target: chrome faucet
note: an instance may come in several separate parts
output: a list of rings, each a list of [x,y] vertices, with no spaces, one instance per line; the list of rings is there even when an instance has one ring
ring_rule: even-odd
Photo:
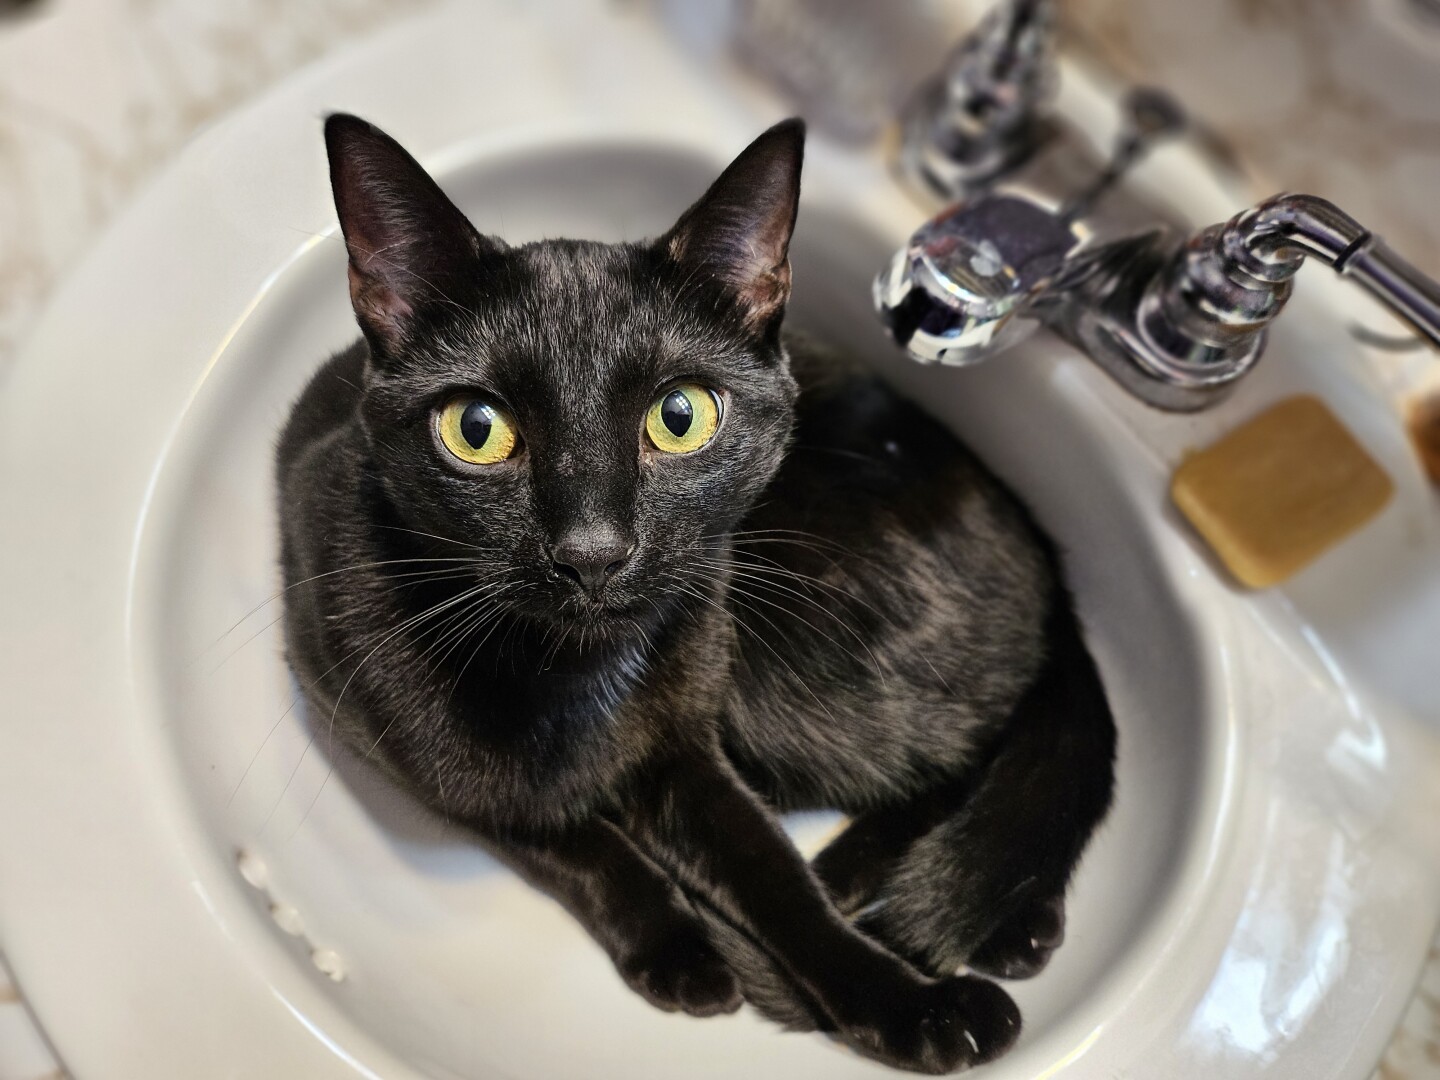
[[[941,196],[951,199],[977,191],[1022,163],[1053,136],[1052,125],[1044,109],[1055,89],[1055,70],[1052,57],[1055,13],[1052,0],[1016,0],[995,7],[952,53],[941,75],[924,84],[908,112],[903,147],[905,170]]]
[[[1110,161],[1101,162],[1078,133],[1042,112],[1053,80],[1049,44],[1054,18],[1049,0],[1007,0],[953,53],[944,73],[921,94],[907,121],[902,168],[930,194],[956,201],[921,227],[875,280],[874,297],[880,316],[912,358],[923,363],[973,364],[1007,348],[1043,325],[1075,344],[1136,396],[1159,409],[1194,412],[1220,400],[1257,361],[1264,350],[1267,326],[1280,314],[1300,265],[1313,257],[1360,285],[1440,348],[1440,287],[1334,205],[1311,195],[1280,195],[1183,241],[1177,224],[1131,195],[1117,199],[1126,170],[1155,142],[1184,130],[1184,114],[1162,91],[1136,90],[1127,99],[1128,124]]]

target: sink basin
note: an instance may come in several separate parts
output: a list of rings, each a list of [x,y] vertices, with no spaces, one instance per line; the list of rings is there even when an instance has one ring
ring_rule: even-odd
[[[225,1060],[241,1075],[327,1077],[861,1077],[887,1072],[815,1036],[786,1035],[749,1014],[703,1021],[658,1013],[625,989],[602,953],[561,909],[488,858],[462,831],[428,816],[358,766],[314,746],[282,656],[271,452],[289,404],[320,361],[355,338],[316,118],[337,107],[371,117],[411,147],[482,230],[516,241],[563,235],[630,240],[660,233],[781,106],[722,71],[695,67],[640,12],[585,13],[547,4],[446,7],[312,72],[201,137],[109,236],[54,303],[0,401],[0,484],[12,504],[0,593],[10,598],[2,672],[11,704],[0,747],[0,942],[59,1053],[76,1077],[203,1077]],[[961,434],[1023,496],[1061,545],[1121,729],[1117,801],[1074,881],[1067,942],[1040,978],[1012,986],[1027,1023],[1021,1042],[988,1076],[1365,1077],[1405,1004],[1440,909],[1438,696],[1422,647],[1440,633],[1440,517],[1376,391],[1365,383],[1324,291],[1297,297],[1258,375],[1219,411],[1184,419],[1148,412],[1061,342],[1041,336],[992,363],[962,372],[919,368],[898,358],[869,310],[869,280],[923,216],[892,183],[878,155],[812,142],[794,256],[792,323],[857,355]],[[1396,478],[1400,496],[1379,522],[1278,592],[1236,592],[1167,508],[1166,479],[1181,454],[1287,393],[1324,395]],[[789,822],[801,846],[818,847],[834,820],[818,814]],[[1217,192],[1192,181],[1190,209],[1210,216]],[[53,438],[58,414],[104,439]]]

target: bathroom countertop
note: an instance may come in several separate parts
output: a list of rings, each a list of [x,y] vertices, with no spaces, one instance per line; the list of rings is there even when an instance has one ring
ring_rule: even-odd
[[[0,15],[0,387],[19,340],[58,279],[149,174],[198,129],[301,65],[424,6],[429,0],[321,0],[301,5],[263,0],[43,0],[19,15]],[[1374,1075],[1374,1080],[1440,1080],[1440,945],[1438,941],[1404,1022]],[[0,962],[0,1080],[37,1080],[65,1075],[38,1039],[27,1034],[23,1001]],[[1417,144],[1413,123],[1393,125],[1394,150],[1428,156],[1413,168],[1433,177],[1440,165],[1434,121]],[[1285,186],[1305,186],[1309,178],[1285,179],[1285,156],[1273,154],[1261,170]],[[1427,201],[1427,218],[1395,233],[1434,237],[1439,226]],[[1313,63],[1342,65],[1343,49],[1313,50]],[[1318,20],[1309,33],[1345,32],[1345,20]],[[1118,6],[1108,0],[1084,0],[1099,18]],[[1159,9],[1164,0],[1149,0],[1142,9]],[[1256,6],[1232,0],[1237,11]],[[1440,258],[1440,245],[1423,262]]]

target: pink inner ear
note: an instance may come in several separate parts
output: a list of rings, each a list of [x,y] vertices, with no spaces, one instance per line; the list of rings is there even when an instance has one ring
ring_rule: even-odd
[[[349,285],[353,308],[365,324],[389,342],[399,342],[403,321],[413,314],[413,307],[395,291],[386,284],[382,276],[361,270],[352,260],[348,267]],[[372,264],[376,261],[372,255]]]
[[[791,286],[791,269],[786,253],[790,231],[747,233],[743,216],[735,214],[736,220],[710,225],[713,235],[696,237],[697,224],[693,222],[670,238],[667,248],[669,256],[677,261],[691,260],[706,263],[731,289],[745,310],[745,321],[754,327],[766,322],[788,302]],[[705,228],[703,216],[699,228]]]
[[[789,261],[787,259],[778,266],[753,276],[738,289],[738,295],[746,310],[745,321],[757,327],[767,321],[787,303],[790,294],[791,274]]]

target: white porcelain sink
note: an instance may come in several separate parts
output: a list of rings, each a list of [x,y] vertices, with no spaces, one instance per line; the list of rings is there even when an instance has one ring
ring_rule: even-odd
[[[624,988],[602,953],[559,908],[360,769],[313,749],[281,656],[271,451],[289,403],[320,359],[354,339],[317,120],[337,107],[375,119],[414,150],[481,227],[513,241],[560,235],[633,239],[660,232],[782,107],[719,71],[699,70],[638,13],[597,15],[546,2],[528,11],[457,3],[321,68],[203,136],[119,224],[55,302],[0,399],[0,489],[8,494],[0,569],[7,710],[0,747],[0,943],[55,1045],[76,1077],[271,1077],[845,1077],[885,1073],[816,1036],[785,1035],[750,1015],[702,1021],[657,1013]],[[1075,880],[1067,942],[1043,976],[1013,987],[1027,1024],[1020,1046],[986,1071],[991,1077],[1364,1077],[1399,1017],[1440,910],[1440,694],[1424,656],[1440,635],[1440,517],[1379,397],[1361,380],[1324,288],[1295,300],[1258,375],[1221,409],[1194,419],[1156,414],[1128,399],[1087,361],[1049,337],[967,372],[915,368],[896,356],[869,311],[869,278],[921,219],[875,157],[813,141],[796,244],[794,322],[860,355],[945,420],[1024,495],[1061,543],[1121,724],[1118,802]],[[1278,396],[1307,390],[1324,395],[1396,478],[1400,496],[1382,518],[1283,590],[1258,596],[1234,591],[1167,508],[1166,477],[1186,446],[1202,443]],[[1200,219],[1227,213],[1190,159],[1174,158],[1153,174]],[[817,843],[826,821],[796,821],[802,843]]]

